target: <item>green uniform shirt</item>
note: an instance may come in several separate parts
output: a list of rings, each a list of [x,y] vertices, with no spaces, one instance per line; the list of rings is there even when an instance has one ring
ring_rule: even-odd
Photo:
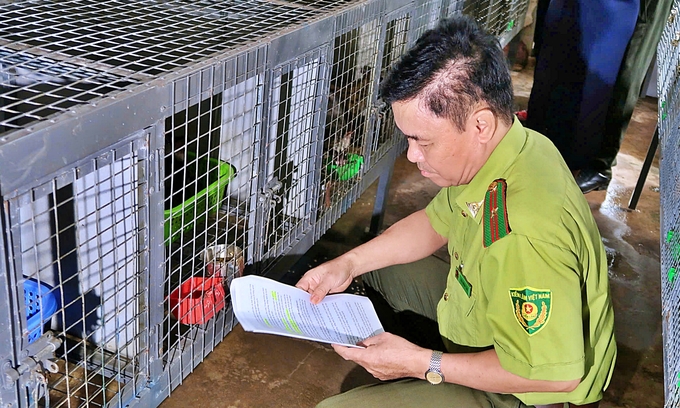
[[[451,262],[446,291],[438,304],[437,314],[441,334],[456,344],[477,347],[494,347],[504,369],[524,378],[546,380],[570,380],[581,378],[581,384],[571,393],[535,393],[515,394],[527,405],[567,402],[583,404],[600,400],[610,380],[616,354],[613,311],[609,290],[606,255],[597,227],[588,204],[554,145],[542,135],[524,128],[517,120],[470,184],[442,189],[428,206],[426,212],[434,229],[447,239]],[[498,179],[505,180],[507,195],[500,194],[502,183],[493,192],[498,194],[485,200],[491,184]]]

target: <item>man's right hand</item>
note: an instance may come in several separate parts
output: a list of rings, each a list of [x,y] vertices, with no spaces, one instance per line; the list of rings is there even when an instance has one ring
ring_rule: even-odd
[[[352,283],[354,277],[352,273],[353,268],[351,260],[351,255],[348,253],[309,270],[305,274],[295,286],[311,294],[310,300],[313,304],[317,304],[328,294],[342,292]]]

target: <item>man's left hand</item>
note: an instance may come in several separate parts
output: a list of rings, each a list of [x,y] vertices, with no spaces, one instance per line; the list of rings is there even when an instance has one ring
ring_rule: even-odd
[[[418,346],[398,336],[388,333],[382,333],[365,340],[359,344],[366,348],[355,348],[333,345],[334,350],[344,359],[353,361],[365,368],[371,374],[382,381],[408,377],[423,378],[429,366],[429,361],[432,351]]]

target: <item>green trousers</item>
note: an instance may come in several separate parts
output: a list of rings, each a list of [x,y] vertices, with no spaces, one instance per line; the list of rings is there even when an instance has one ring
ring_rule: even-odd
[[[363,276],[364,283],[381,295],[397,317],[386,316],[383,305],[376,304],[376,309],[386,330],[394,333],[390,325],[396,324],[402,326],[393,328],[410,341],[412,335],[417,339],[414,343],[442,344],[436,324],[436,306],[446,287],[446,280],[449,270],[449,264],[435,257],[429,257],[412,264],[394,266],[370,273]],[[512,395],[489,393],[454,384],[445,383],[434,386],[425,381],[423,372],[423,379],[409,379],[369,385],[353,389],[322,401],[317,407],[328,408],[335,407],[366,408],[383,407],[388,408],[431,407],[478,408],[525,408],[524,404]],[[375,300],[371,297],[374,304],[384,300]],[[386,319],[390,319],[390,323],[386,324]]]
[[[641,91],[641,87],[656,50],[672,5],[672,0],[641,0],[639,13],[631,39],[627,47],[613,90],[612,96],[605,119],[605,125],[602,143],[594,158],[594,168],[601,170],[609,169],[616,164],[616,158]],[[649,135],[651,141],[652,134]]]

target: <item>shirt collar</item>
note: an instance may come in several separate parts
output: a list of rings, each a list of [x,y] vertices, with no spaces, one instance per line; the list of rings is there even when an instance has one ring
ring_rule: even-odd
[[[475,219],[479,223],[482,217],[482,205],[489,186],[493,181],[499,178],[503,178],[508,168],[512,165],[523,148],[527,140],[527,133],[517,118],[515,118],[513,124],[482,167],[469,183],[465,185],[451,188],[454,191],[459,191],[455,201],[460,208]]]

